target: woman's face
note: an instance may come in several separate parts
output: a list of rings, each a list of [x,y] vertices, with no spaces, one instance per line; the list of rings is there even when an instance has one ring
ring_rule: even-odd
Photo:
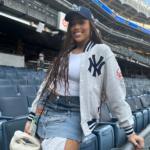
[[[89,41],[90,37],[90,21],[87,19],[86,19],[80,15],[77,14],[72,17],[72,21],[70,23],[70,30],[74,40],[78,43],[85,41]]]

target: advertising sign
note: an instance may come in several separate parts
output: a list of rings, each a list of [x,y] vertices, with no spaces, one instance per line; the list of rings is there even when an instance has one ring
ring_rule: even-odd
[[[66,32],[67,30],[68,24],[69,23],[64,20],[66,19],[64,19],[66,14],[62,12],[58,12],[58,18],[57,29],[61,30]]]

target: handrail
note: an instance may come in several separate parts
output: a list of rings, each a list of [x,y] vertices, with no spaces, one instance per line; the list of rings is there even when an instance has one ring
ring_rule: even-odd
[[[149,144],[150,130],[150,125],[149,125],[138,135],[143,138],[144,138],[145,142],[145,148],[149,148]],[[135,150],[135,148],[132,143],[128,142],[123,148],[122,146],[122,150]]]

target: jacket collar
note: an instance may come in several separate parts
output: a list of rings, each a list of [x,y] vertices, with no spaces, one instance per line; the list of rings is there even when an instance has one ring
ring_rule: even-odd
[[[90,40],[89,40],[86,45],[83,52],[88,52],[95,44]]]

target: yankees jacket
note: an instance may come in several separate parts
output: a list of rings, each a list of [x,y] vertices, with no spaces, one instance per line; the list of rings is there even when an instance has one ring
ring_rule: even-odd
[[[126,90],[123,78],[121,73],[120,68],[113,53],[109,47],[107,45],[103,44],[95,44],[91,42],[93,41],[89,41],[86,45],[83,52],[81,60],[80,73],[80,85],[79,89],[80,93],[80,106],[81,122],[81,126],[85,137],[86,136],[92,133],[88,126],[88,122],[92,120],[93,119],[99,119],[99,112],[98,110],[100,106],[101,100],[101,95],[102,89],[103,89],[108,99],[111,110],[118,120],[121,128],[125,128],[131,126],[132,126],[133,122],[131,110],[129,106],[125,101]],[[46,78],[41,85],[36,98],[32,104],[31,112],[30,113],[29,118],[31,118],[35,115],[37,107],[38,102],[41,95],[42,91],[46,84],[48,77]]]

